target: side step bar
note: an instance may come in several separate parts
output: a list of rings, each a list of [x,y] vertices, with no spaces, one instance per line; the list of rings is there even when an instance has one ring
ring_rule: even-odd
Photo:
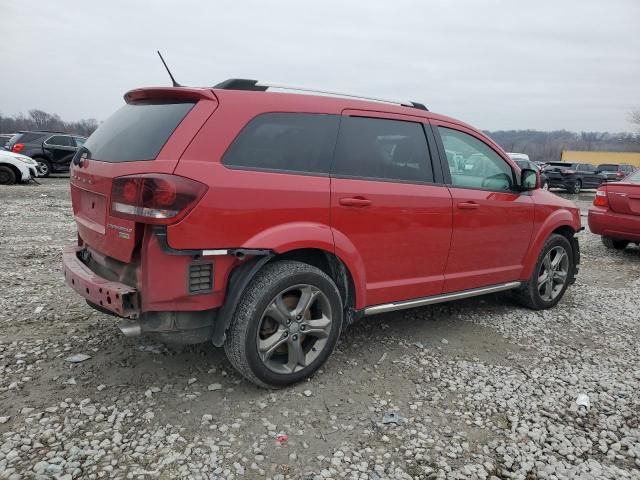
[[[364,313],[365,316],[418,307],[478,296],[493,293],[510,290],[517,288],[522,284],[518,281],[515,281],[502,284],[452,293],[420,298],[398,302],[378,305],[365,308]]]

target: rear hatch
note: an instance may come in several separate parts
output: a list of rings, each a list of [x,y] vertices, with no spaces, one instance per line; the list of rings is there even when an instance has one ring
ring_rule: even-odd
[[[79,234],[84,243],[106,256],[129,263],[141,241],[143,228],[133,220],[113,215],[111,211],[111,196],[114,179],[121,176],[152,174],[171,174],[189,143],[218,105],[212,90],[177,88],[137,89],[124,95],[127,104],[102,123],[79,151],[71,165],[71,194],[74,214]]]
[[[603,176],[607,180],[615,180],[621,178],[622,175],[619,173],[619,169],[618,165],[610,164],[603,164],[598,166],[598,169]]]
[[[563,175],[569,175],[575,172],[573,164],[561,162],[551,162],[544,167],[543,172],[548,178],[550,180],[561,180],[563,177]]]
[[[640,215],[640,171],[620,182],[606,184],[607,197],[610,209],[615,212],[625,214],[636,215]]]

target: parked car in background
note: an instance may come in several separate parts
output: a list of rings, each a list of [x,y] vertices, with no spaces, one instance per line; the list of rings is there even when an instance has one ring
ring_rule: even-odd
[[[584,163],[550,162],[543,168],[543,172],[548,178],[550,187],[563,188],[569,192],[577,194],[584,188],[596,188],[606,180],[603,175],[599,173],[594,165]]]
[[[534,162],[529,159],[528,155],[524,154],[516,153],[507,153],[516,163],[521,169],[528,168],[539,172],[540,176],[540,184],[542,189],[548,190],[550,186],[548,178],[541,168],[538,163]]]
[[[224,347],[229,360],[240,373],[257,385],[279,387],[303,380],[319,368],[330,355],[342,330],[364,316],[501,291],[512,291],[523,304],[534,309],[548,309],[558,303],[577,272],[579,248],[575,234],[581,229],[579,209],[572,202],[540,189],[537,171],[519,169],[501,148],[479,130],[451,118],[432,113],[420,104],[357,100],[340,96],[276,93],[252,80],[229,80],[213,88],[141,88],[126,93],[124,106],[93,133],[70,167],[71,196],[79,240],[62,253],[66,283],[98,310],[128,319],[120,328],[128,334],[145,334],[184,344],[208,341]],[[472,160],[470,169],[455,163],[456,155]]]
[[[0,185],[11,185],[20,182],[26,182],[37,177],[37,163],[29,157],[0,149]]]
[[[28,156],[36,160],[38,167],[38,173],[40,177],[47,177],[52,173],[68,172],[70,163],[78,148],[82,146],[87,139],[83,137],[60,132],[44,131],[23,131],[16,134],[12,137],[6,147],[13,152]]]
[[[7,150],[6,146],[11,138],[15,135],[13,134],[0,134],[0,151]]]
[[[617,182],[604,184],[598,188],[593,204],[588,213],[588,221],[590,229],[593,233],[602,236],[602,241],[606,247],[616,249],[625,249],[629,243],[633,242],[640,245],[640,169]]]
[[[597,167],[598,172],[602,174],[606,181],[618,181],[622,179],[635,171],[635,169],[632,165],[626,164],[602,164]]]

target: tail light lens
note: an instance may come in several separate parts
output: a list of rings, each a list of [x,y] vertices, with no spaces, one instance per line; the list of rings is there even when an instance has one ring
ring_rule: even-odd
[[[566,175],[570,175],[575,173],[575,171],[571,169],[561,169],[560,172],[561,174]]]
[[[15,143],[12,148],[12,152],[17,153],[21,152],[24,149],[25,145],[21,143]]]
[[[177,176],[165,174],[145,174],[114,178],[111,194],[111,214],[118,217],[130,219],[142,223],[167,225],[178,222],[195,206],[207,190],[206,186],[197,181]]]
[[[616,177],[620,178],[624,176],[625,175],[621,172],[619,171],[617,172],[616,173]]]
[[[608,201],[607,194],[606,190],[602,190],[598,189],[594,198],[593,204],[594,206],[607,207],[608,205]]]

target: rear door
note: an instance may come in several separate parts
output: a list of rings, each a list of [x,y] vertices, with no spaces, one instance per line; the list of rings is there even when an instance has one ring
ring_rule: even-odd
[[[214,96],[200,98],[196,95],[189,97],[186,92],[167,89],[153,90],[145,90],[141,102],[129,97],[129,102],[104,122],[89,138],[78,153],[71,166],[71,191],[74,214],[80,236],[84,242],[106,256],[125,262],[130,262],[143,231],[133,221],[110,215],[110,198],[113,179],[120,176],[147,173],[172,173],[181,155],[195,134],[217,106]],[[170,95],[181,95],[177,99]]]
[[[509,162],[473,130],[444,121],[432,121],[440,144],[441,151],[454,152],[465,160],[461,168],[456,168],[448,162],[442,162],[443,166],[449,165],[445,175],[453,201],[453,231],[448,263],[446,267],[444,291],[450,292],[470,289],[518,280],[522,272],[524,259],[528,249],[533,229],[534,204],[530,194],[513,191],[513,186],[516,180],[515,172]]]
[[[451,197],[446,187],[439,182],[440,171],[434,172],[431,160],[434,156],[433,145],[430,150],[424,123],[421,118],[364,111],[349,110],[343,112],[331,175],[331,224],[337,247],[345,237],[363,261],[366,280],[366,306],[440,294],[443,286],[444,273],[451,235]]]

